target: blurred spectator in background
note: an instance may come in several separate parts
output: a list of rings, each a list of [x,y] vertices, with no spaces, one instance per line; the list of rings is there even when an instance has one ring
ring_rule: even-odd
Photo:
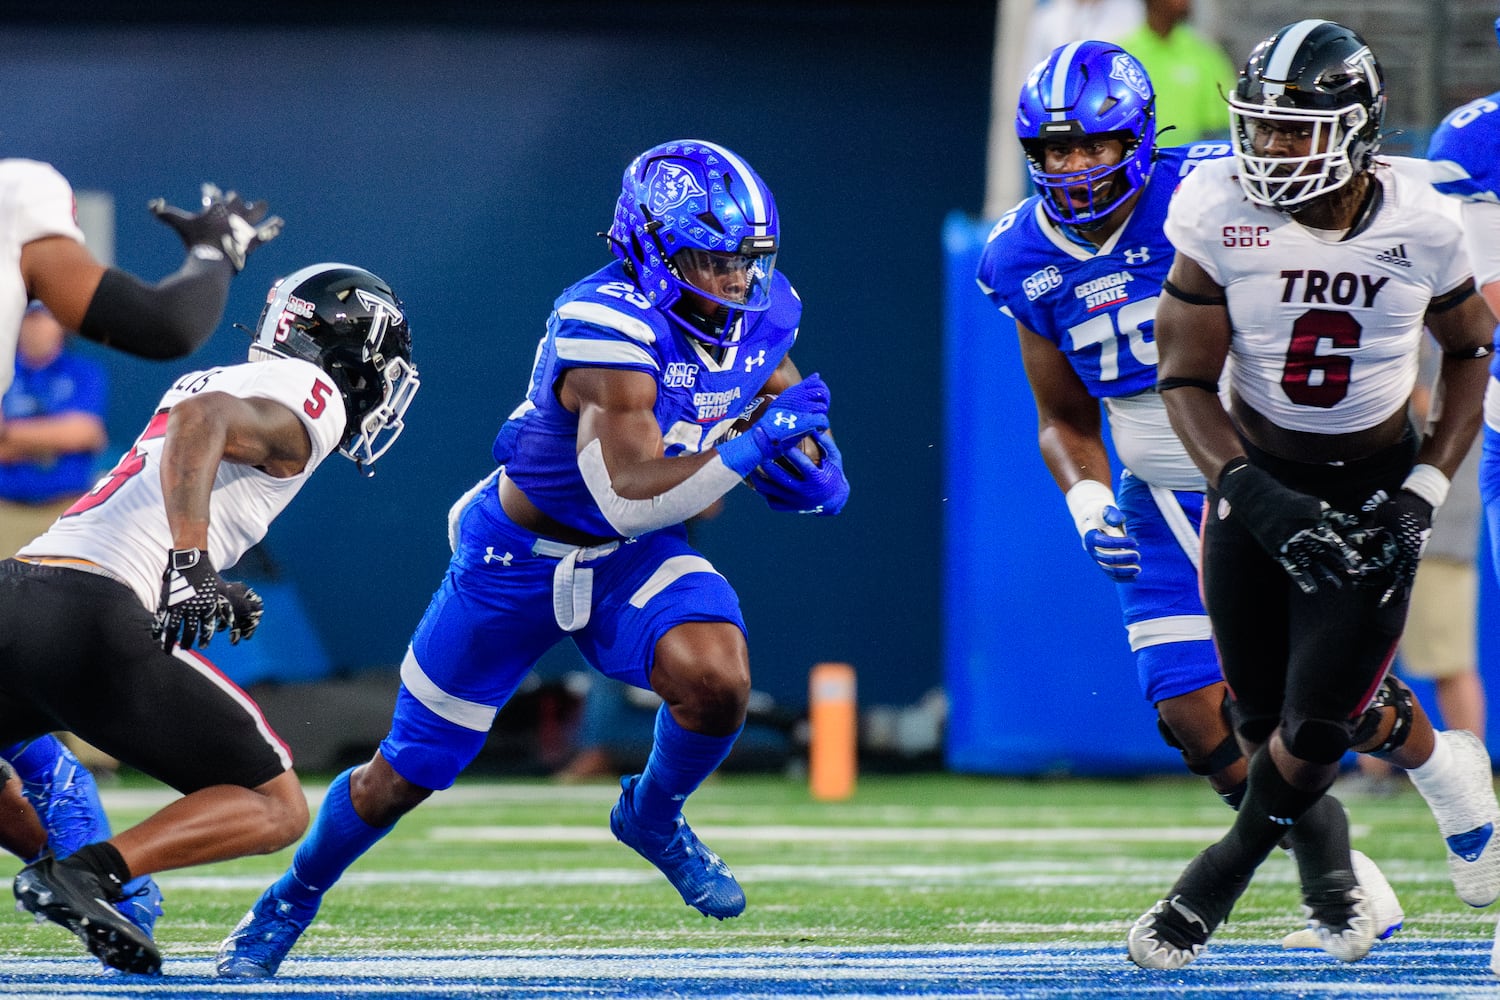
[[[1158,133],[1172,126],[1177,130],[1168,140],[1173,143],[1188,143],[1207,138],[1219,138],[1228,136],[1228,120],[1224,97],[1234,87],[1238,73],[1221,47],[1189,26],[1193,5],[1192,0],[1146,0],[1143,24],[1114,40],[1142,64],[1156,87]]]
[[[96,458],[105,447],[106,373],[101,364],[67,349],[68,333],[40,301],[31,302],[21,322],[14,380],[0,403],[5,418],[0,438],[0,557],[7,558],[46,529],[94,482]]]
[[[1023,76],[1047,59],[1055,48],[1073,41],[1088,39],[1116,42],[1141,27],[1145,21],[1145,8],[1141,0],[1039,0],[1029,19],[1024,57],[1020,65]],[[1146,64],[1147,71],[1155,78],[1153,66]],[[1223,106],[1221,102],[1219,117],[1224,118]],[[1127,50],[1134,53],[1134,49],[1126,46]]]

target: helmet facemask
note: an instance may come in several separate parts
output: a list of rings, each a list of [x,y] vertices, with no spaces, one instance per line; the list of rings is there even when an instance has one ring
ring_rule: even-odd
[[[1368,111],[1358,103],[1333,111],[1252,106],[1231,98],[1230,115],[1235,143],[1239,182],[1247,198],[1256,204],[1281,209],[1293,208],[1346,185],[1361,168],[1355,165],[1353,147],[1368,123]],[[1300,156],[1270,156],[1257,154],[1257,136],[1261,137],[1260,148],[1264,149],[1265,136],[1271,131],[1297,131],[1297,142],[1307,141],[1308,153]]]

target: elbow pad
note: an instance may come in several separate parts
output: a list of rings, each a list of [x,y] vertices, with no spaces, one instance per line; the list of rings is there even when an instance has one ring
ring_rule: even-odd
[[[702,511],[741,481],[740,475],[731,469],[717,456],[682,482],[661,494],[647,499],[634,500],[619,496],[614,490],[602,456],[602,445],[594,440],[578,455],[578,464],[585,484],[607,522],[621,537],[632,537],[683,522]]]
[[[117,267],[105,270],[78,331],[85,338],[143,358],[162,360],[185,356],[206,342],[217,326],[226,304],[232,269],[225,260],[209,261],[190,254],[180,269],[153,287]]]

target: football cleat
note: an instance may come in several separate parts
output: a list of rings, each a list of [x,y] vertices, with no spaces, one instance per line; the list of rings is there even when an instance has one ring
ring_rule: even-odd
[[[1249,882],[1248,878],[1230,879],[1221,874],[1209,859],[1206,851],[1194,858],[1174,885],[1168,896],[1158,901],[1134,923],[1127,936],[1128,957],[1137,965],[1145,969],[1172,970],[1182,968],[1196,959],[1203,951],[1210,937],[1226,918]]]
[[[216,957],[216,974],[221,978],[264,979],[273,977],[288,953],[318,913],[318,903],[302,906],[277,898],[269,887],[221,944]]]
[[[1495,844],[1497,829],[1500,825],[1500,803],[1496,797],[1489,754],[1483,742],[1468,730],[1444,730],[1435,735],[1448,746],[1454,764],[1448,774],[1417,777],[1416,772],[1408,772],[1432,812],[1446,846],[1449,872],[1458,897],[1473,907],[1488,906],[1500,897],[1500,847]]]
[[[49,856],[25,867],[14,879],[13,890],[20,908],[63,926],[80,938],[88,950],[108,966],[125,972],[155,975],[160,973],[161,957],[152,939],[114,907],[120,893],[89,871],[60,863]]]
[[[745,910],[746,900],[742,889],[726,864],[697,838],[681,815],[677,817],[671,833],[659,834],[636,824],[633,806],[633,788],[640,775],[621,778],[622,795],[610,813],[610,828],[615,837],[657,867],[680,893],[685,902],[705,915],[721,920],[739,915]]]
[[[1367,900],[1370,915],[1374,923],[1374,936],[1377,941],[1387,940],[1404,926],[1404,912],[1394,890],[1377,865],[1360,851],[1352,850],[1351,855],[1354,873]],[[1324,947],[1314,928],[1310,926],[1288,934],[1281,942],[1284,949],[1318,949]]]
[[[1368,954],[1375,940],[1375,923],[1368,898],[1351,870],[1330,872],[1311,880],[1303,892],[1303,910],[1322,950],[1345,962],[1359,961]]]

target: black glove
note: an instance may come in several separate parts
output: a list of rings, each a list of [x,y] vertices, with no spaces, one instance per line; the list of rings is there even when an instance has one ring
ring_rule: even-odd
[[[222,254],[230,263],[237,274],[244,268],[247,255],[257,247],[272,240],[281,230],[284,221],[276,215],[266,219],[267,206],[262,202],[245,202],[235,191],[224,195],[215,184],[202,184],[202,210],[194,214],[166,204],[164,199],[154,199],[147,206],[155,216],[176,231],[190,251],[202,246]]]
[[[1378,604],[1383,608],[1394,599],[1404,599],[1408,595],[1418,568],[1420,558],[1430,534],[1434,508],[1429,502],[1410,490],[1403,489],[1390,496],[1382,490],[1373,495],[1362,508],[1368,515],[1361,532],[1369,541],[1360,548],[1366,553],[1364,574],[1367,583],[1386,586]]]
[[[215,632],[229,628],[232,643],[251,635],[259,622],[263,607],[260,597],[242,584],[227,582],[221,579],[205,552],[199,549],[174,549],[169,552],[167,567],[163,574],[161,594],[153,625],[153,635],[169,653],[175,644],[185,649],[206,646]],[[242,613],[245,620],[236,621]]]
[[[1337,587],[1362,572],[1361,557],[1343,535],[1358,526],[1358,519],[1310,495],[1285,487],[1269,474],[1248,462],[1243,456],[1229,461],[1220,474],[1217,491],[1230,505],[1230,514],[1278,561],[1304,594],[1315,594],[1322,581]]]

